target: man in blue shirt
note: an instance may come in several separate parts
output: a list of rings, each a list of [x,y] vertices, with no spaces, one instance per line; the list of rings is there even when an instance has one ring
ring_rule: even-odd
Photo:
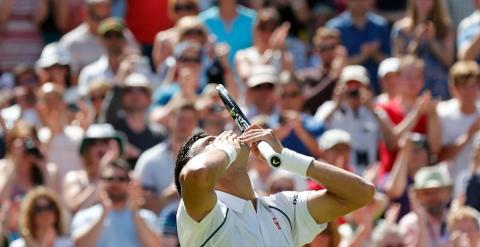
[[[376,76],[379,63],[390,53],[389,34],[389,29],[386,19],[370,11],[371,0],[346,0],[347,10],[327,23],[327,27],[331,28],[335,28],[340,31],[342,44],[347,48],[349,59],[349,64],[357,64],[362,65],[368,70],[372,88],[377,94],[380,93],[380,87]]]
[[[235,54],[238,50],[252,46],[253,42],[253,30],[255,22],[255,13],[253,10],[237,5],[237,0],[219,0],[218,5],[210,8],[200,14],[199,17],[205,25],[210,33],[214,35],[217,42],[222,42],[227,43],[230,47],[229,61],[232,65]]]

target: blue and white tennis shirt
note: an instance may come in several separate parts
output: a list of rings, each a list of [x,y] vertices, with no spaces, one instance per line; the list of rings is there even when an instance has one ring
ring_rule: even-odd
[[[273,246],[278,247],[286,246],[290,247],[301,246],[310,242],[327,227],[327,223],[317,224],[309,212],[307,206],[307,198],[310,191],[300,192],[283,192],[268,196],[257,197],[257,212],[252,202],[217,190],[217,203],[210,213],[198,223],[189,216],[182,200],[177,211],[177,228],[181,247],[217,246],[228,247],[242,247],[246,246],[253,247]]]

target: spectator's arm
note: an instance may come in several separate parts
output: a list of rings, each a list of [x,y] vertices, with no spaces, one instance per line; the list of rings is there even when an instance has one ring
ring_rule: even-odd
[[[169,186],[162,191],[160,195],[155,194],[157,193],[149,192],[145,191],[146,190],[144,187],[145,198],[145,203],[144,208],[148,209],[156,213],[160,213],[163,208],[170,202],[176,199],[178,199],[178,195],[176,191],[175,186],[172,184],[173,185]]]
[[[48,15],[49,8],[48,7],[48,0],[38,0],[37,3],[37,5],[33,16],[33,20],[35,24],[40,25],[45,21]]]
[[[394,133],[396,137],[405,135],[405,133],[410,132],[412,131],[417,124],[420,118],[423,114],[424,113],[426,108],[430,101],[431,97],[429,93],[424,93],[418,98],[417,99],[413,108],[406,116],[401,122],[394,127]]]
[[[450,160],[454,159],[472,139],[477,132],[480,128],[480,118],[477,118],[470,126],[467,132],[458,137],[453,144],[454,145],[442,146],[438,156],[439,161],[443,161]]]
[[[104,206],[103,206],[101,215],[100,216],[91,226],[79,232],[73,232],[72,234],[72,238],[74,243],[76,247],[87,247],[96,246],[96,243],[100,237],[104,227],[104,221],[110,211],[110,209]]]
[[[172,55],[173,51],[173,45],[170,40],[166,37],[165,33],[161,32],[155,36],[153,47],[152,57],[155,68],[157,71],[160,67],[169,56]],[[171,33],[167,33],[171,35],[173,34]]]
[[[54,13],[55,19],[55,24],[58,29],[63,33],[67,31],[68,31],[69,18],[69,14],[73,14],[74,13],[69,13],[68,4],[68,2],[63,0],[54,0],[54,7],[55,15]]]
[[[442,40],[433,39],[429,41],[429,47],[431,51],[438,59],[442,64],[448,67],[454,62],[454,36],[453,32],[450,31],[444,39]]]
[[[440,151],[442,145],[441,143],[442,137],[440,121],[436,111],[436,102],[431,101],[429,105],[427,113],[428,119],[427,133],[427,137],[429,145],[430,150],[433,154],[437,155]]]
[[[458,58],[461,60],[476,60],[476,59],[480,53],[480,35],[476,35],[471,41],[466,41],[462,44],[460,46],[458,50]]]
[[[395,199],[400,197],[404,192],[407,186],[408,168],[408,163],[411,159],[412,145],[411,141],[405,138],[405,142],[404,146],[400,151],[394,163],[393,168],[385,184],[385,188],[384,188],[386,195],[390,198]]]
[[[137,236],[142,246],[147,247],[156,247],[160,246],[161,242],[161,240],[159,236],[145,223],[144,219],[140,216],[138,211],[134,213],[134,222]]]
[[[246,83],[250,75],[252,67],[249,62],[247,58],[247,55],[245,51],[239,50],[236,54],[234,63],[236,67],[236,70],[241,82],[246,85]]]
[[[99,121],[112,124],[116,122],[117,121],[118,113],[122,106],[122,92],[120,87],[116,85],[114,85],[112,89],[107,95],[101,109],[101,111],[99,114]]]
[[[9,19],[11,9],[13,4],[13,0],[4,0],[0,1],[0,25],[1,25]]]
[[[396,148],[398,139],[400,139],[395,134],[393,124],[388,116],[388,115],[383,109],[379,108],[373,108],[372,106],[372,111],[380,126],[380,130],[382,131],[383,138],[388,149],[393,150]]]
[[[79,210],[85,203],[89,201],[95,196],[96,188],[97,187],[96,183],[89,183],[86,187],[82,188],[78,183],[77,178],[75,173],[68,172],[65,177],[63,185],[63,197],[65,201],[66,205],[71,212],[75,212]]]

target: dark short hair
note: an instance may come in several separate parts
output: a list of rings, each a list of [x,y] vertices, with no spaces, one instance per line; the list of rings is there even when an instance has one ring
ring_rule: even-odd
[[[178,153],[175,166],[175,170],[174,174],[175,184],[178,194],[181,195],[181,185],[179,179],[180,174],[183,168],[193,156],[194,155],[190,152],[193,144],[197,141],[202,138],[207,137],[207,134],[204,132],[198,132],[187,139],[180,149],[179,153]]]

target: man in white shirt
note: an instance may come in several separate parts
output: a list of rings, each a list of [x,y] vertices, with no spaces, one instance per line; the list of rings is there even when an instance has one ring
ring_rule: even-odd
[[[353,174],[282,147],[280,141],[272,134],[272,130],[261,129],[258,125],[253,125],[239,137],[231,131],[224,132],[217,137],[199,133],[188,140],[179,152],[175,170],[175,181],[178,191],[182,198],[177,214],[177,227],[181,246],[301,246],[308,243],[326,227],[326,223],[367,204],[373,199],[374,187],[363,179]],[[265,141],[281,156],[282,162],[279,167],[316,180],[324,186],[327,190],[298,192],[282,192],[268,196],[257,196],[251,186],[247,171],[250,149],[255,155],[260,156],[256,144],[260,141]]]
[[[437,112],[441,123],[442,143],[442,147],[438,158],[442,161],[449,161],[450,175],[455,182],[459,173],[463,170],[467,170],[472,156],[472,140],[475,134],[480,128],[480,108],[476,105],[480,72],[480,68],[476,62],[472,61],[460,61],[453,65],[450,71],[450,86],[453,98],[447,101],[440,102],[437,106]]]

